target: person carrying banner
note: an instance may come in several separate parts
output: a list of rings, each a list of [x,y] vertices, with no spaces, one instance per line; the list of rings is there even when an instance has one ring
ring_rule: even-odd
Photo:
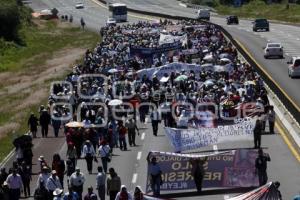
[[[201,193],[202,189],[202,184],[205,171],[204,170],[204,164],[206,163],[207,159],[207,157],[203,158],[205,159],[197,158],[192,158],[191,157],[190,162],[192,166],[192,168],[191,173],[194,179],[194,180],[197,190],[198,193]]]
[[[259,185],[261,186],[267,183],[268,178],[267,173],[267,161],[271,161],[270,157],[268,155],[264,155],[263,151],[264,150],[260,149],[258,151],[258,156],[255,161],[255,168],[256,168],[255,172],[258,176],[259,180]]]
[[[255,126],[253,132],[254,130],[254,148],[260,148],[261,144],[261,140],[262,128],[262,121],[260,119],[260,115],[259,117],[256,121]]]
[[[151,187],[153,194],[153,196],[157,197],[160,196],[160,186],[162,183],[162,177],[161,179],[162,172],[160,166],[157,162],[157,158],[155,157],[151,157],[151,161],[150,158],[151,153],[149,153],[147,157],[147,160],[149,164],[149,171],[150,177]]]

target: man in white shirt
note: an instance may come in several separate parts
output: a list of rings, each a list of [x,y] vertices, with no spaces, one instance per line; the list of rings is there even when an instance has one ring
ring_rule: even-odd
[[[93,160],[96,154],[95,153],[94,147],[92,146],[90,141],[88,140],[87,140],[85,145],[83,147],[82,153],[82,157],[84,157],[86,161],[87,165],[87,169],[90,175],[92,173],[93,165]]]
[[[53,199],[53,193],[57,188],[62,189],[62,187],[59,179],[57,175],[57,172],[54,170],[53,169],[52,174],[47,180],[46,185],[46,189],[47,189],[49,193],[50,199]]]
[[[101,200],[105,200],[105,187],[106,175],[103,171],[102,167],[100,165],[98,168],[98,173],[96,179],[96,186],[98,191],[98,195],[100,199]]]
[[[85,178],[84,174],[81,171],[80,173],[80,168],[77,167],[75,172],[70,176],[70,185],[74,192],[75,191],[78,195],[80,200],[82,199],[83,186],[86,179]]]
[[[107,140],[103,140],[102,142],[101,140],[100,146],[98,150],[99,154],[100,155],[103,167],[105,173],[107,173],[107,167],[110,157],[109,157],[111,149],[106,141]]]
[[[153,135],[156,136],[157,136],[158,129],[158,125],[161,119],[160,114],[160,112],[156,109],[154,110],[153,110],[150,116],[152,124],[153,131]]]
[[[19,200],[20,197],[23,184],[21,176],[18,174],[16,169],[13,169],[12,174],[8,175],[6,181],[8,185],[9,191],[9,199],[12,200]]]

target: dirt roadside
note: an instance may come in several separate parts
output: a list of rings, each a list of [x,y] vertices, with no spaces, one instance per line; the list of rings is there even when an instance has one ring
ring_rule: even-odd
[[[0,73],[0,79],[4,81],[3,86],[0,90],[0,101],[1,105],[0,109],[0,113],[6,113],[10,112],[14,113],[13,116],[9,116],[10,118],[9,122],[4,124],[0,124],[0,139],[7,135],[9,133],[19,128],[21,124],[22,120],[27,120],[25,118],[27,113],[26,109],[38,104],[48,97],[50,88],[50,81],[61,78],[63,76],[72,69],[71,65],[75,63],[77,59],[83,56],[86,49],[78,48],[67,48],[62,50],[55,53],[50,59],[46,60],[45,64],[37,68],[39,69],[22,70],[16,73],[14,72],[8,72]]]

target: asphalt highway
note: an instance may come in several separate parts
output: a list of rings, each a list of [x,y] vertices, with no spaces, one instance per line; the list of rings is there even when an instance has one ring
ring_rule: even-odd
[[[291,54],[300,48],[300,42],[293,41],[292,37],[300,35],[300,30],[293,26],[271,24],[271,31],[268,33],[259,33],[255,34],[251,33],[250,21],[242,20],[240,26],[225,26],[236,38],[246,45],[249,50],[256,58],[280,84],[297,103],[300,104],[300,93],[294,92],[296,88],[299,84],[299,80],[290,80],[287,75],[286,65],[283,60],[264,60],[262,54],[262,46],[266,43],[268,39],[279,39],[283,44],[287,53]],[[114,155],[109,167],[114,167],[116,171],[122,179],[122,184],[126,185],[131,192],[136,185],[140,185],[145,191],[147,167],[146,157],[149,151],[153,150],[160,151],[173,151],[168,142],[160,124],[159,137],[152,136],[151,123],[145,124],[138,124],[140,131],[140,136],[136,138],[137,147],[129,147],[127,151],[114,150]],[[300,173],[300,167],[299,163],[290,151],[276,129],[276,134],[272,135],[264,135],[262,139],[262,145],[270,155],[272,160],[268,166],[269,181],[280,181],[283,199],[291,199],[294,195],[299,193],[300,183],[299,175]],[[33,0],[31,5],[33,9],[38,10],[56,7],[61,14],[72,14],[74,18],[74,23],[78,24],[81,17],[85,19],[88,28],[98,31],[100,27],[104,25],[109,13],[105,8],[97,5],[93,2],[86,0],[84,9],[75,9],[76,2],[71,0]],[[178,6],[178,1],[166,0],[154,1],[156,0],[121,0],[130,5],[136,6],[142,9],[152,9],[151,11],[167,13],[177,15],[194,16],[193,10],[188,9]],[[37,163],[37,159],[39,155],[43,154],[50,164],[53,156],[54,152],[59,152],[62,157],[65,158],[66,148],[62,131],[59,138],[39,138],[34,141],[34,163]],[[196,196],[194,192],[180,192],[181,197],[175,199],[205,199],[214,200],[227,198],[243,191],[223,191],[213,190],[211,191],[205,191],[202,196]],[[79,160],[78,165],[86,175],[87,180],[84,187],[87,192],[87,187],[91,185],[95,187],[95,180],[96,166],[94,166],[93,174],[89,175],[86,170],[86,166],[84,160]],[[239,147],[253,147],[252,143],[247,142],[235,144],[236,143],[219,146],[216,148],[221,149]],[[225,19],[213,17],[212,21],[222,24],[225,24]],[[129,22],[134,22],[142,19],[133,17],[129,17]],[[35,188],[36,175],[33,177],[32,188]],[[38,166],[34,165],[34,172],[38,174]],[[6,166],[11,166],[11,159]],[[294,30],[289,32],[290,38],[287,33],[287,30]],[[99,158],[99,166],[101,162]],[[278,31],[283,31],[282,34]]]
[[[270,32],[252,32],[252,20],[240,20],[240,25],[226,25],[226,18],[212,14],[211,22],[221,25],[239,41],[244,45],[255,59],[260,64],[288,95],[298,108],[299,113],[300,111],[300,93],[296,92],[300,84],[300,79],[292,79],[288,77],[288,64],[286,63],[291,56],[300,56],[300,27],[296,26],[276,23],[270,22]],[[126,3],[128,7],[141,10],[178,16],[182,16],[196,18],[196,10],[191,8],[186,8],[179,5],[179,1],[173,0],[120,0],[118,1]],[[266,46],[267,42],[279,42],[284,46],[285,58],[283,59],[265,59],[263,56],[263,47]]]

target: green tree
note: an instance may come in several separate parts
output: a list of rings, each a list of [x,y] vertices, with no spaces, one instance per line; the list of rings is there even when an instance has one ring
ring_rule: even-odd
[[[0,37],[2,37],[6,40],[11,41],[15,41],[19,40],[18,35],[18,30],[20,26],[21,23],[19,9],[16,3],[17,2],[10,2],[4,1],[1,6],[0,9]]]

